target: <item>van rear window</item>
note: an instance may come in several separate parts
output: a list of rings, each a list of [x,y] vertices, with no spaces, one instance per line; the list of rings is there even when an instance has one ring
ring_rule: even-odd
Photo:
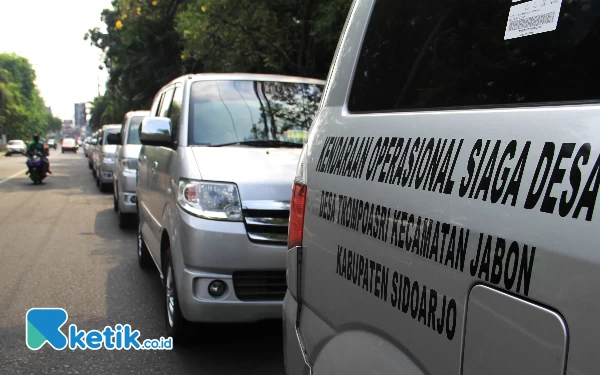
[[[600,1],[590,0],[554,0],[534,0],[516,3],[509,0],[456,0],[422,0],[414,1],[376,0],[359,56],[348,105],[349,112],[365,112],[446,109],[470,107],[496,107],[574,102],[599,102],[600,96]],[[520,18],[508,17],[513,6],[530,9],[533,13],[524,12]],[[556,30],[534,34],[530,32],[543,28],[552,29],[557,20]],[[513,38],[505,39],[507,31]]]

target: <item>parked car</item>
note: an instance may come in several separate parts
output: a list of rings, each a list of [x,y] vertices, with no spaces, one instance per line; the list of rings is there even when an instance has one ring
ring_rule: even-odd
[[[600,184],[600,92],[600,53],[600,2],[547,3],[473,2],[418,2],[387,0],[356,0],[336,52],[322,103],[297,169],[291,205],[287,259],[287,292],[284,304],[285,365],[287,374],[597,374],[600,366],[598,325],[600,282],[598,215],[594,208]]]
[[[91,137],[87,137],[84,139],[83,146],[84,154],[86,158],[88,157],[89,149],[90,145]]]
[[[319,103],[324,82],[320,80],[283,76],[247,74],[199,74],[179,78],[162,88],[154,99],[150,115],[141,122],[140,139],[143,145],[138,160],[138,175],[137,195],[139,211],[138,240],[138,257],[142,267],[154,262],[164,279],[167,334],[179,341],[186,336],[188,322],[248,322],[281,317],[282,300],[285,292],[285,260],[290,191],[298,157]]]
[[[116,153],[116,161],[114,165],[113,177],[114,197],[114,208],[118,215],[119,221],[119,225],[122,229],[133,223],[137,213],[137,200],[136,191],[138,158],[141,147],[139,136],[139,128],[142,120],[151,113],[148,111],[133,111],[127,113],[124,118],[121,130],[120,142],[117,146]]]
[[[47,144],[49,148],[52,148],[56,150],[58,145],[57,144],[55,140],[55,139],[52,138],[47,141]]]
[[[113,170],[115,161],[117,142],[110,142],[107,137],[112,134],[120,134],[121,124],[112,124],[108,125],[104,125],[98,133],[98,139],[97,143],[94,147],[93,155],[94,159],[94,167],[96,183],[101,192],[106,192],[112,186]]]
[[[78,149],[78,145],[76,144],[76,140],[72,138],[65,138],[62,140],[61,147],[61,152],[64,153],[67,151],[76,153]]]
[[[94,160],[95,151],[98,141],[98,132],[93,132],[89,143],[87,153],[88,151],[88,165],[92,172],[93,177],[95,178]]]
[[[14,154],[25,154],[27,149],[27,146],[24,141],[20,140],[9,140],[8,145],[7,143],[5,155],[10,156]]]

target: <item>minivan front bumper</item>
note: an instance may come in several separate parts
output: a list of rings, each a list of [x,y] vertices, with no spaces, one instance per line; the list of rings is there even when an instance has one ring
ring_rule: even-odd
[[[285,291],[285,260],[286,250],[285,246],[253,243],[249,239],[243,222],[236,222],[208,220],[191,215],[178,207],[176,218],[177,238],[181,256],[179,260],[174,259],[177,274],[178,265],[184,269],[177,278],[178,297],[183,315],[187,320],[199,322],[252,322],[269,319],[280,319],[282,315],[282,302]],[[226,283],[226,292],[221,296],[213,298],[208,291],[208,287],[215,279]]]
[[[137,175],[136,171],[121,170],[118,174],[116,180],[118,184],[117,188],[118,200],[120,207],[121,212],[126,213],[137,213],[137,204],[136,185]]]
[[[101,160],[98,176],[102,184],[106,184],[111,183],[112,185],[113,173],[114,165],[114,161]]]

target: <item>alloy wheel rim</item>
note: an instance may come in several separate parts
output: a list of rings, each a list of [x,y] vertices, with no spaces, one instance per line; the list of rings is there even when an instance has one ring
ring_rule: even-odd
[[[168,320],[170,327],[173,327],[174,318],[174,313],[175,299],[173,287],[173,276],[172,269],[171,265],[168,265],[166,281],[167,314]]]
[[[138,257],[142,258],[142,238],[138,228]]]

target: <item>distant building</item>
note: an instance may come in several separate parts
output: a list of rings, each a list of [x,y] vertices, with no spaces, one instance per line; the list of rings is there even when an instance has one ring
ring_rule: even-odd
[[[86,118],[85,103],[75,103],[74,108],[75,106],[75,124],[77,127],[81,127],[87,125]]]

